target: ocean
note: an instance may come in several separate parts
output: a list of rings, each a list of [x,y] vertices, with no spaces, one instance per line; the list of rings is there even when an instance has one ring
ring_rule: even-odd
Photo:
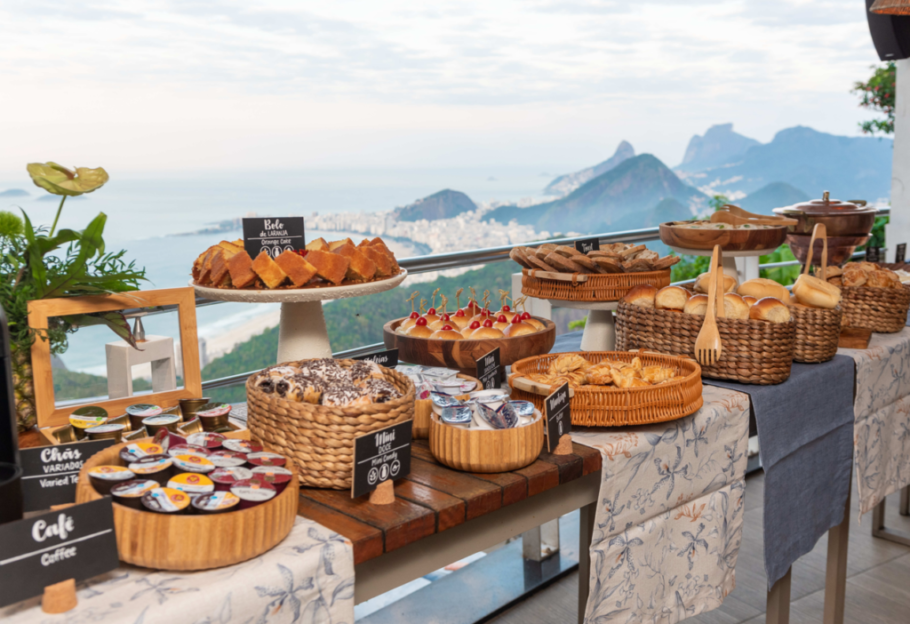
[[[174,235],[197,231],[224,220],[255,214],[276,216],[387,211],[444,189],[462,190],[477,203],[496,200],[513,201],[540,196],[547,183],[565,170],[551,165],[536,167],[501,167],[440,170],[353,170],[181,173],[165,177],[119,174],[108,167],[111,180],[95,193],[67,199],[58,227],[81,229],[102,210],[108,216],[104,235],[108,250],[127,249],[127,257],[146,269],[148,280],[142,289],[186,287],[192,263],[201,251],[223,239],[240,238],[240,232],[181,236]],[[105,327],[82,328],[70,337],[70,348],[60,357],[68,369],[105,375],[104,344],[117,338]],[[26,198],[0,197],[0,210],[25,210],[34,224],[51,225],[59,200],[33,185],[24,168],[19,176],[5,176],[0,182],[0,192],[16,188],[30,193]],[[251,305],[230,303],[204,307],[196,310],[200,338],[211,338],[276,309],[278,304]],[[178,337],[176,314],[149,316],[144,322],[146,333]],[[307,232],[307,237],[342,238],[341,232]],[[357,242],[361,236],[349,235]]]

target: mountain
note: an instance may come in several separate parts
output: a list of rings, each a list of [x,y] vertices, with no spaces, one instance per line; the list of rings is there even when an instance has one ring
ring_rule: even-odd
[[[622,141],[612,157],[592,167],[573,173],[560,176],[555,179],[544,189],[544,193],[548,195],[565,196],[590,180],[601,175],[614,168],[626,160],[635,156],[635,151],[631,144],[626,141]]]
[[[620,223],[632,229],[643,227],[642,222],[655,218],[654,212],[663,199],[672,198],[688,212],[684,219],[694,214],[687,206],[698,207],[705,204],[707,197],[699,191],[685,184],[657,158],[649,154],[643,154],[626,160],[616,167],[589,181],[565,197],[555,201],[524,208],[509,206],[500,207],[486,214],[483,219],[507,223],[513,219],[523,224],[532,224],[539,230],[589,233],[621,229]],[[661,206],[661,214],[680,213],[673,205]]]
[[[741,159],[750,147],[760,145],[759,141],[744,136],[734,132],[732,123],[711,126],[703,137],[698,135],[693,136],[689,143],[681,164],[675,168],[680,171],[695,172],[737,162]]]
[[[686,221],[694,216],[691,210],[685,205],[673,197],[667,197],[652,208],[627,214],[609,226],[605,224],[600,226],[596,231],[606,231],[613,230],[617,231],[638,229],[650,227],[656,227],[662,223],[673,221]]]
[[[25,197],[29,196],[29,193],[21,189],[9,189],[0,193],[0,197]]]
[[[397,208],[393,213],[393,218],[402,221],[430,220],[451,218],[463,213],[476,210],[477,206],[467,195],[461,192],[447,189],[419,200],[407,206]]]
[[[786,183],[776,182],[767,185],[734,203],[746,210],[760,214],[773,215],[773,208],[787,206],[812,199],[805,192]]]
[[[710,184],[717,180],[723,181],[723,190],[733,190],[751,193],[773,182],[783,182],[802,190],[813,197],[820,197],[823,191],[828,190],[838,199],[864,199],[872,201],[890,196],[893,140],[872,137],[847,137],[823,133],[807,127],[798,126],[778,132],[770,143],[751,146],[746,152],[740,162],[720,168],[709,169],[699,176],[699,185]]]

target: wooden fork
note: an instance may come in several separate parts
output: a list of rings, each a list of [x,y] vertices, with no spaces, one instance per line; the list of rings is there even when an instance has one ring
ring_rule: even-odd
[[[711,366],[717,363],[722,354],[722,345],[716,321],[716,313],[719,277],[722,273],[719,245],[715,245],[712,255],[712,266],[709,284],[708,304],[704,321],[695,343],[695,352],[696,360],[704,367]]]

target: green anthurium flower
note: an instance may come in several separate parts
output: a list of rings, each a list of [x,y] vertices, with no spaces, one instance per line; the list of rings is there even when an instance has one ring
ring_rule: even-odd
[[[90,168],[78,167],[73,171],[53,162],[45,163],[31,163],[27,165],[28,172],[35,184],[40,187],[55,195],[76,196],[95,191],[106,183],[109,179],[107,172],[102,168]]]

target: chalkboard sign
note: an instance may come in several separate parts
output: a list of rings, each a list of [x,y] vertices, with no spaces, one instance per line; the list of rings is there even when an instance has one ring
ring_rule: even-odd
[[[580,240],[575,241],[575,249],[581,253],[586,254],[591,251],[596,251],[600,249],[599,244],[599,238],[593,238]]]
[[[274,258],[287,250],[300,251],[305,249],[304,222],[304,217],[276,217],[260,218],[242,218],[244,245],[245,249],[251,258],[255,259],[263,250]]]
[[[45,587],[72,578],[78,582],[117,569],[119,565],[111,498],[105,497],[99,500],[66,508],[26,519],[0,525],[0,590],[0,608],[42,594]]]
[[[116,443],[110,440],[89,441],[26,449],[21,449],[21,464],[23,469],[22,486],[25,512],[46,510],[55,505],[74,503],[79,471],[86,460],[96,453]]]
[[[905,263],[906,259],[906,255],[907,243],[900,243],[896,247],[895,263]]]
[[[868,246],[865,251],[865,259],[867,262],[878,263],[882,261],[881,247],[876,247]]]
[[[399,350],[396,348],[368,355],[355,357],[351,359],[373,362],[387,368],[395,368],[398,364],[398,360]]]
[[[571,431],[569,386],[567,382],[546,398],[545,405],[547,424],[547,450],[551,453],[555,450],[559,443],[560,438]]]
[[[495,349],[484,355],[476,360],[477,379],[481,382],[483,389],[496,389],[500,387],[502,382],[502,368],[500,362],[500,348]]]
[[[413,425],[411,421],[407,421],[355,438],[354,443],[354,462],[352,492],[352,498],[357,498],[374,490],[383,482],[402,478],[410,472],[412,429]]]

